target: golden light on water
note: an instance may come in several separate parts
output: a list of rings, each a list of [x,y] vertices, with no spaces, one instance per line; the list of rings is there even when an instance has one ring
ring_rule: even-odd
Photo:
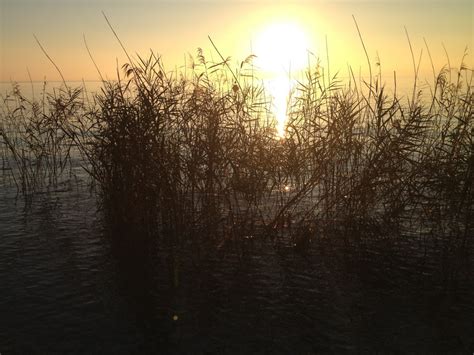
[[[277,124],[277,137],[281,138],[285,137],[286,123],[287,119],[289,94],[295,82],[288,77],[282,76],[278,76],[273,79],[267,80],[265,84],[266,88],[269,92],[272,97],[272,110],[276,120]]]
[[[306,67],[307,63],[309,43],[309,36],[302,26],[295,22],[287,21],[281,22],[271,23],[262,28],[261,32],[257,36],[254,46],[254,50],[257,57],[255,63],[260,70],[269,78],[265,81],[266,87],[272,97],[272,108],[277,124],[277,133],[280,138],[285,136],[285,127],[287,119],[288,98],[294,82],[292,78],[299,71]]]

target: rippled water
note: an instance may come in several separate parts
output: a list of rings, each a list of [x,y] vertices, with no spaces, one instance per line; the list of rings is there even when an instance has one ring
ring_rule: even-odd
[[[85,179],[66,182],[49,192],[37,193],[27,205],[8,182],[0,183],[0,350],[1,354],[16,353],[286,353],[469,353],[473,351],[474,317],[474,285],[472,269],[472,242],[463,246],[432,238],[426,243],[417,235],[394,239],[376,238],[365,243],[352,243],[351,239],[323,238],[314,242],[305,253],[298,252],[285,242],[247,240],[244,244],[219,249],[202,247],[199,254],[187,247],[177,250],[151,248],[145,257],[131,249],[117,248],[104,230],[94,194],[89,193]]]

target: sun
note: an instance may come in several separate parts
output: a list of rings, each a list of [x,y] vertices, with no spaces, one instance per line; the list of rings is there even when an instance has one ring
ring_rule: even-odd
[[[270,24],[264,27],[257,36],[254,45],[254,49],[256,56],[256,65],[263,71],[274,74],[281,74],[287,72],[301,70],[307,63],[307,52],[309,44],[307,33],[297,22],[279,22]]]
[[[255,64],[266,76],[266,88],[272,97],[272,101],[273,105],[272,109],[277,123],[277,135],[281,138],[285,136],[285,129],[287,117],[287,110],[289,94],[294,84],[293,76],[307,66],[309,41],[307,33],[298,23],[292,22],[280,22],[270,24],[264,27],[257,36],[254,45],[254,52],[256,56]]]

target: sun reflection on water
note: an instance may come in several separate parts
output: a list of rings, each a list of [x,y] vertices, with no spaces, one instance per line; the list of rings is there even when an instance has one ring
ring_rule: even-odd
[[[284,138],[285,136],[287,119],[288,111],[288,105],[291,91],[295,84],[295,81],[287,77],[280,76],[273,79],[267,81],[266,87],[270,94],[272,99],[272,111],[275,117],[277,125],[277,138]]]
[[[297,20],[286,20],[284,21],[270,23],[264,26],[258,35],[255,42],[256,65],[267,75],[268,79],[265,86],[271,96],[272,102],[272,109],[277,125],[277,138],[284,138],[285,136],[288,108],[288,103],[291,91],[295,84],[294,76],[307,65],[310,37],[307,30]]]

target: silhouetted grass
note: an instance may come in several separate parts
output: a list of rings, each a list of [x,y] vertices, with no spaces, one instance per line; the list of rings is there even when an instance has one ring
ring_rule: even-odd
[[[28,99],[20,91],[18,85],[14,85],[12,92],[3,99],[0,132],[3,162],[5,169],[16,186],[19,192],[28,195],[45,187],[58,184],[59,180],[69,178],[71,173],[73,154],[78,155],[77,144],[85,143],[73,128],[86,117],[86,105],[81,94],[81,89],[60,88],[56,90],[51,94],[47,94],[44,86],[39,99]]]
[[[271,99],[256,75],[249,56],[234,72],[225,59],[218,63],[210,63],[200,50],[186,72],[167,72],[154,53],[124,65],[116,81],[106,81],[92,103],[84,100],[80,89],[64,88],[52,95],[33,101],[26,100],[17,89],[5,101],[0,130],[3,164],[20,191],[28,194],[71,173],[72,151],[97,184],[105,214],[113,225],[137,226],[149,235],[161,234],[170,244],[212,242],[217,246],[262,236],[274,238],[291,238],[295,247],[303,250],[314,239],[342,229],[357,236],[370,230],[385,235],[412,228],[423,234],[460,236],[464,243],[472,233],[474,164],[472,71],[462,66],[451,78],[452,70],[446,67],[436,77],[430,93],[418,91],[415,83],[411,99],[388,93],[377,75],[370,83],[356,82],[354,78],[346,82],[324,76],[320,67],[309,67],[292,94],[285,137],[278,140],[271,112]]]

